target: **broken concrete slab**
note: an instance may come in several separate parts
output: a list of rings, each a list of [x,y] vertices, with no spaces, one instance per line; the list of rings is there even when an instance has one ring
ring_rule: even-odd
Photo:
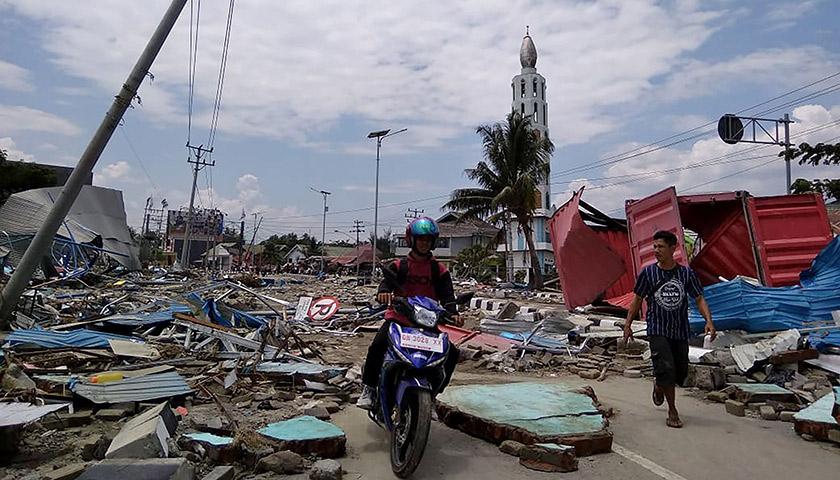
[[[74,480],[80,476],[85,470],[87,465],[82,463],[78,464],[72,464],[47,472],[42,475],[45,480]]]
[[[725,403],[729,398],[729,393],[722,391],[713,391],[706,394],[706,399],[712,401],[720,403]]]
[[[288,450],[304,455],[314,454],[324,458],[336,458],[344,455],[346,448],[346,435],[342,429],[331,423],[322,421],[312,416],[302,416],[288,420],[270,424],[257,431],[278,445],[279,449]]]
[[[233,480],[235,476],[235,468],[232,466],[217,466],[210,472],[205,476],[204,476],[202,480]]]
[[[758,403],[770,400],[781,402],[796,402],[796,395],[791,391],[774,384],[760,384],[738,383],[734,383],[730,385],[733,387],[735,399],[743,403]]]
[[[170,435],[174,435],[178,424],[178,418],[170,407],[168,402],[164,402],[147,409],[131,419],[126,424],[126,428],[133,428],[156,417],[160,417],[163,421],[169,434]]]
[[[578,470],[578,461],[575,452],[575,448],[567,445],[548,443],[541,443],[525,446],[520,452],[520,464],[530,469],[545,472],[569,472]]]
[[[169,434],[161,417],[155,417],[143,423],[135,426],[126,425],[113,440],[106,453],[106,458],[166,458],[169,452],[167,441]]]
[[[744,403],[734,400],[726,400],[725,405],[727,413],[735,416],[744,417],[746,413],[746,406]]]
[[[216,463],[232,463],[238,458],[238,450],[234,445],[234,441],[232,437],[220,436],[209,433],[202,432],[185,434],[179,441],[179,447],[185,450],[196,451],[203,451],[210,460]]]
[[[512,383],[496,385],[473,385],[449,387],[437,400],[437,412],[440,419],[449,426],[497,444],[505,440],[514,440],[523,444],[548,443],[559,443],[574,446],[578,455],[584,456],[611,451],[612,433],[607,429],[608,421],[598,409],[596,396],[591,388],[575,389],[564,385],[535,383]]]
[[[761,407],[760,408],[759,413],[762,419],[767,420],[778,420],[779,416],[778,412],[771,406],[766,405]]]
[[[195,476],[194,467],[184,458],[161,458],[159,459],[108,459],[88,467],[76,480],[109,480],[120,479],[143,480],[194,480]]]
[[[705,391],[712,391],[722,389],[726,383],[726,374],[724,369],[720,367],[704,365],[689,365],[688,376],[684,386],[693,386]]]
[[[526,446],[522,443],[511,440],[505,440],[500,444],[499,448],[501,452],[518,457],[520,453],[521,449]]]
[[[81,446],[81,455],[82,459],[87,461],[104,459],[107,451],[113,439],[112,437],[102,434],[104,435],[94,435],[82,441]]]
[[[36,383],[24,373],[17,364],[12,363],[8,367],[0,382],[3,390],[11,392],[12,391],[31,391],[36,389]]]
[[[794,416],[794,425],[795,431],[801,435],[807,434],[818,440],[826,441],[829,437],[829,432],[840,430],[840,423],[834,415],[834,408],[840,394],[840,387],[835,387],[832,393],[826,395],[819,399],[808,407],[798,412]]]

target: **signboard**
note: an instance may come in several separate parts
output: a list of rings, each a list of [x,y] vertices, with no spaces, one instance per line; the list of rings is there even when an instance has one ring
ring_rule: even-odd
[[[193,220],[191,223],[191,236],[199,236],[210,237],[221,235],[224,229],[224,215],[221,211],[212,209],[193,209]],[[181,210],[169,210],[167,213],[167,233],[169,236],[176,235],[185,235],[186,225],[189,215],[186,209]]]
[[[302,321],[306,320],[308,313],[309,309],[313,299],[312,297],[305,296],[299,298],[299,301],[295,311],[294,320],[297,321]]]
[[[329,296],[325,296],[314,301],[309,308],[308,313],[309,318],[315,321],[325,321],[331,318],[339,309],[340,305],[338,299],[335,297]]]

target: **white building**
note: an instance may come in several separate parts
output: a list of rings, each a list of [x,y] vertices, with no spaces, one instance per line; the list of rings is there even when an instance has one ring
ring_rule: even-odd
[[[523,39],[520,50],[521,73],[512,78],[512,111],[531,117],[532,126],[541,135],[548,137],[548,104],[546,94],[546,79],[536,71],[537,53],[533,40],[526,30],[526,35]],[[540,207],[536,210],[533,222],[534,242],[541,269],[545,273],[554,269],[554,258],[548,232],[548,221],[554,210],[551,200],[549,180],[547,179],[538,189]],[[514,220],[508,232],[508,241],[512,253],[509,258],[509,268],[515,272],[522,271],[526,274],[531,265],[526,239]],[[502,252],[506,249],[503,243],[497,251]]]

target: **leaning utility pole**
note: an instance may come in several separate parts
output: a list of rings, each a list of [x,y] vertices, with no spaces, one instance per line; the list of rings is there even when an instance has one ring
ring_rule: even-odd
[[[24,254],[15,271],[0,296],[0,330],[8,328],[9,318],[39,263],[50,247],[55,235],[77,197],[87,177],[92,171],[119,122],[135,97],[138,89],[187,1],[185,0],[172,0],[170,5],[98,128],[91,139],[49,213]]]
[[[364,226],[364,222],[359,220],[354,220],[354,226],[350,233],[356,233],[356,244],[357,252],[361,257],[361,251],[359,251],[360,241],[360,234],[365,232]],[[361,263],[360,258],[357,258],[357,263],[356,274],[358,278],[360,271],[360,265]]]
[[[203,145],[195,146],[188,143],[185,145],[191,151],[191,155],[188,159],[188,163],[193,164],[193,177],[190,201],[182,250],[181,265],[187,271],[190,267],[191,232],[194,213],[194,202],[197,185],[197,180],[198,172],[203,168],[207,166],[215,166],[214,160],[207,161],[203,158],[205,154],[212,153],[214,148],[204,149]]]

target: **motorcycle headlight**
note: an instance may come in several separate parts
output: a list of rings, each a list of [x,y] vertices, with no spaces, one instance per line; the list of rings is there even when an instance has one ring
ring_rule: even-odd
[[[437,323],[437,315],[436,313],[418,306],[414,306],[414,314],[415,322],[419,325],[428,328],[433,328]]]

